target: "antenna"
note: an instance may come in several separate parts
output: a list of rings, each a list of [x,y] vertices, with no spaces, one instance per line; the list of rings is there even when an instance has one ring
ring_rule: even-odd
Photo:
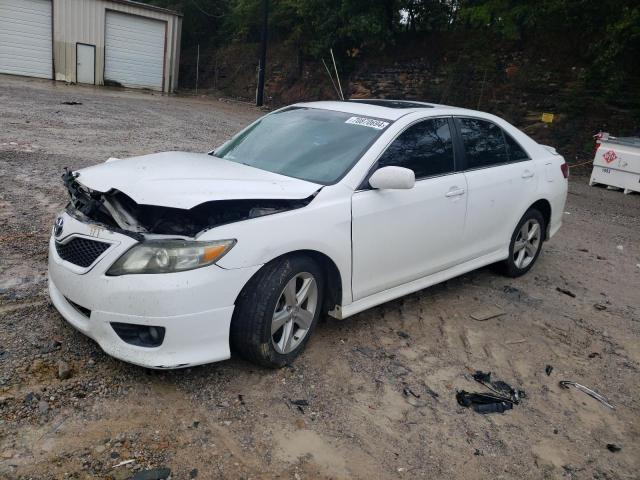
[[[343,102],[344,100],[344,96],[341,85],[337,68],[334,55],[332,49],[330,49],[331,56],[333,61],[334,68],[336,73],[336,77],[339,89],[340,97]]]
[[[324,59],[325,58],[322,58],[322,62],[329,76],[332,83],[334,89],[338,97],[339,100],[340,98],[340,93],[338,89],[330,71]]]

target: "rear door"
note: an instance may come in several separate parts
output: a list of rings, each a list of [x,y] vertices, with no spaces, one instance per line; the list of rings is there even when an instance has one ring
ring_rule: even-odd
[[[464,234],[464,256],[467,260],[489,254],[507,247],[516,224],[534,196],[537,188],[535,163],[521,146],[506,132],[496,124],[484,119],[464,117],[456,117],[455,122],[463,152],[465,176],[468,188],[468,201],[467,218]]]
[[[464,174],[455,172],[454,151],[451,132],[453,125],[451,118],[436,118],[419,121],[408,127],[389,146],[379,159],[372,172],[384,166],[399,166],[412,169],[416,177],[415,188],[407,190],[376,190],[366,187],[354,193],[352,201],[353,288],[354,300],[415,280],[458,263],[466,210],[466,183]]]

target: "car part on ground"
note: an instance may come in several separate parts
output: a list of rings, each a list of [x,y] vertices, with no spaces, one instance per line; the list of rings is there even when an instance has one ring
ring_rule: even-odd
[[[522,398],[526,397],[525,391],[516,389],[502,380],[491,380],[491,373],[477,370],[473,375],[473,379],[493,392],[491,393],[469,392],[463,390],[456,392],[456,400],[462,406],[467,407],[471,407],[479,414],[502,413],[513,408],[513,405],[518,405]]]
[[[498,413],[502,413],[513,408],[513,402],[508,398],[497,395],[485,393],[472,393],[461,390],[456,393],[456,399],[459,405],[466,407],[472,407],[474,411],[481,414]]]
[[[573,386],[577,389],[597,400],[604,405],[611,409],[616,409],[609,401],[606,397],[583,385],[572,381],[560,381],[558,385],[562,388],[567,389],[571,386]]]
[[[501,380],[491,380],[491,372],[485,372],[477,370],[473,375],[473,379],[491,390],[497,394],[509,398],[512,403],[517,404],[519,403],[521,399],[526,397],[526,391],[514,389],[512,386]]]

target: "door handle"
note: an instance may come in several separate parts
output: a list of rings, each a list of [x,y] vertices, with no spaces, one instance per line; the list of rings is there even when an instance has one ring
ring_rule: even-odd
[[[529,170],[525,170],[522,175],[523,180],[524,179],[531,178],[536,174],[533,171]]]
[[[456,187],[452,187],[444,196],[448,198],[452,197],[464,195],[465,191],[464,189]]]

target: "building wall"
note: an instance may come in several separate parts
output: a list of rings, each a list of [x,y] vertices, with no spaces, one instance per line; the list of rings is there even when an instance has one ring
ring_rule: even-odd
[[[106,11],[110,10],[137,15],[166,22],[164,72],[163,91],[170,92],[177,88],[178,80],[181,25],[182,20],[180,16],[108,0],[53,0],[53,49],[55,80],[76,83],[76,43],[84,43],[96,46],[95,72],[96,85],[104,85],[104,65],[105,51],[104,47]]]

